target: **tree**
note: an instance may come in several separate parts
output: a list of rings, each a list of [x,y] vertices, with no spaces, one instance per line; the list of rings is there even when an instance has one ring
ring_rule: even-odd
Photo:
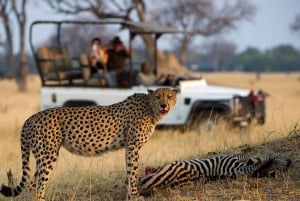
[[[236,70],[247,71],[253,71],[258,72],[263,71],[263,67],[262,67],[264,60],[261,51],[258,49],[253,47],[249,47],[244,51],[236,56],[235,60],[233,62],[233,67],[234,65]]]
[[[290,27],[291,29],[292,30],[296,32],[300,32],[300,14],[296,15],[296,16],[293,23],[292,23]]]
[[[269,71],[289,72],[290,71],[300,71],[300,52],[291,45],[280,45],[264,52],[259,51],[257,48],[249,48],[237,55],[232,64],[235,70],[252,71],[258,72]]]
[[[18,89],[21,91],[25,91],[27,87],[27,59],[25,49],[25,42],[26,36],[25,38],[26,19],[27,21],[26,14],[26,8],[27,0],[2,0],[0,2],[0,6],[1,12],[0,10],[1,17],[3,21],[6,35],[7,44],[6,45],[6,50],[8,63],[10,70],[10,72],[14,74],[14,64],[13,51],[14,53],[13,46],[13,37],[11,27],[14,21],[13,20],[17,21],[19,32],[20,33],[14,37],[20,37],[19,52],[19,58],[20,58],[18,71],[16,77],[18,85]]]
[[[84,13],[88,13],[93,17],[100,19],[120,19],[132,21],[133,20],[131,15],[134,11],[139,21],[143,22],[147,22],[148,20],[146,8],[145,4],[143,0],[117,0],[119,1],[113,0],[109,1],[97,0],[82,1],[66,0],[44,0],[50,7],[60,13],[72,15],[76,15]],[[151,64],[153,61],[154,45],[154,41],[152,37],[148,35],[140,35],[146,47],[146,53],[148,58]]]
[[[25,49],[25,40],[26,38],[25,31],[27,19],[26,10],[26,6],[27,0],[18,0],[17,2],[21,4],[16,3],[16,0],[12,0],[12,7],[13,11],[18,23],[20,42],[19,46],[20,50],[20,58],[18,71],[17,78],[18,87],[20,91],[25,91],[27,88],[27,73],[28,69],[27,64],[27,59]]]
[[[153,16],[152,19],[161,24],[165,24],[183,30],[194,32],[196,33],[192,35],[181,35],[177,36],[178,44],[180,51],[181,62],[185,63],[189,45],[199,36],[207,36],[219,34],[223,31],[236,28],[238,22],[251,19],[255,13],[256,8],[246,0],[238,0],[231,4],[232,1],[222,1],[225,3],[221,6],[219,2],[208,0],[169,0],[167,1],[161,1],[157,2],[157,7],[153,8],[151,16]]]
[[[279,71],[287,71],[285,72],[292,71],[296,71],[300,70],[300,54],[293,46],[289,45],[280,45],[278,46],[273,48],[271,51],[273,55],[275,60],[274,65],[274,70]]]
[[[13,47],[13,37],[11,27],[10,13],[12,12],[12,6],[10,2],[12,1],[8,0],[3,0],[1,1],[0,2],[0,17],[2,20],[5,32],[6,43],[3,44],[6,50],[5,53],[6,53],[7,67],[8,76],[13,76],[15,73]]]
[[[206,42],[202,45],[202,49],[205,51],[204,55],[209,58],[210,62],[212,65],[214,71],[218,71],[220,70],[222,71],[230,69],[230,65],[234,58],[236,49],[236,45],[234,43],[227,41],[222,38],[218,37],[212,40],[213,41]]]
[[[226,0],[221,8],[217,8],[219,4],[213,3],[216,1],[206,0],[172,0],[158,1],[128,0],[110,1],[96,0],[82,1],[66,0],[45,0],[50,6],[58,12],[68,14],[77,15],[81,13],[90,13],[95,17],[100,19],[109,18],[114,18],[128,20],[137,20],[143,22],[154,21],[164,25],[168,25],[184,30],[195,31],[196,35],[181,36],[179,39],[181,45],[179,45],[182,64],[185,63],[188,46],[197,36],[210,35],[229,29],[236,27],[237,23],[245,19],[249,19],[254,15],[255,7],[245,0],[237,0],[235,4],[231,4],[230,1]],[[148,35],[140,35],[146,47],[146,51],[147,57],[150,62],[153,60],[154,47],[153,38]]]

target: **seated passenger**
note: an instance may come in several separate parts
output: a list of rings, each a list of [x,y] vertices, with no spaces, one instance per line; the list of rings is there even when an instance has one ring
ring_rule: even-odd
[[[114,37],[114,38],[111,42],[111,47],[109,47],[107,51],[108,55],[108,59],[107,64],[108,71],[114,71],[119,72],[123,71],[126,66],[126,59],[130,57],[131,57],[131,50],[130,52],[129,48],[125,47],[119,37]]]
[[[89,56],[91,68],[91,74],[100,74],[106,71],[107,56],[106,49],[101,46],[101,42],[100,38],[93,38],[91,42],[92,46],[92,48]]]
[[[169,76],[162,75],[158,78],[156,78],[156,77],[152,71],[150,66],[147,62],[143,62],[140,67],[140,71],[137,76],[137,83],[138,83],[145,86],[149,86],[157,84],[158,85],[164,85],[166,81],[167,83],[167,77]]]
[[[107,65],[109,86],[114,86],[112,87],[123,85],[127,85],[126,83],[124,84],[125,80],[123,80],[121,84],[118,78],[118,76],[125,70],[126,66],[126,59],[130,57],[131,57],[131,50],[126,47],[123,44],[119,37],[114,37],[114,38],[111,42],[111,46],[109,47],[107,51],[108,57]]]
[[[146,62],[142,62],[140,67],[140,71],[137,76],[137,83],[138,83],[145,86],[150,86],[155,84],[156,82],[156,76],[152,73],[150,65]]]

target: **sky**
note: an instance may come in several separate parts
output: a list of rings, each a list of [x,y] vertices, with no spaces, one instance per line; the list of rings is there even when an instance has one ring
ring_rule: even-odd
[[[250,0],[257,8],[257,12],[252,22],[246,22],[241,24],[236,31],[232,32],[227,38],[237,44],[239,50],[242,50],[250,46],[257,47],[262,50],[266,50],[278,45],[285,44],[291,44],[298,49],[300,49],[300,33],[296,33],[291,31],[290,26],[294,21],[296,15],[299,14],[300,16],[300,0]]]
[[[262,50],[266,50],[282,44],[291,44],[298,49],[300,49],[300,33],[291,32],[290,26],[294,20],[296,15],[300,13],[300,0],[248,0],[257,7],[257,11],[252,21],[250,21],[240,23],[236,30],[231,32],[225,36],[226,39],[236,44],[238,51],[242,51],[248,47],[256,47]],[[60,15],[56,14],[46,6],[38,1],[35,1],[35,5],[30,4],[28,8],[28,25],[35,20],[57,20],[71,18],[61,14]],[[43,41],[50,35],[51,31],[46,29],[37,36],[36,41]],[[27,50],[30,50],[27,42]],[[15,44],[18,45],[18,43],[15,39]],[[29,35],[27,32],[27,38]],[[1,39],[4,36],[0,36]],[[205,41],[205,38],[201,39]]]

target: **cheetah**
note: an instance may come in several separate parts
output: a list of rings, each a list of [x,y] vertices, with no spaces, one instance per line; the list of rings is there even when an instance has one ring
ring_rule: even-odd
[[[86,156],[96,156],[109,151],[125,148],[126,177],[127,193],[126,198],[130,200],[139,196],[137,188],[137,173],[138,167],[139,151],[142,146],[148,139],[154,131],[156,124],[173,109],[176,103],[176,98],[177,90],[168,88],[159,88],[155,90],[148,89],[148,94],[139,93],[133,94],[123,101],[107,106],[62,107],[58,108],[53,108],[38,112],[26,120],[22,128],[21,135],[22,177],[18,186],[12,187],[1,184],[0,189],[1,194],[8,197],[20,195],[25,189],[35,189],[37,201],[45,201],[45,190],[51,173],[58,158],[60,148],[62,147],[74,154]],[[32,152],[36,162],[36,168],[34,176],[30,178],[30,169],[29,164],[30,152]]]

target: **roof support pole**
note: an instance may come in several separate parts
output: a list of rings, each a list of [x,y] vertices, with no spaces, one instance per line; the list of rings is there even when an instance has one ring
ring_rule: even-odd
[[[56,37],[57,42],[56,40],[58,46],[62,46],[61,45],[60,43],[61,43],[60,39],[61,25],[63,24],[59,23],[58,22],[57,31],[57,39]]]
[[[132,58],[132,54],[129,58],[129,86],[132,86],[133,82],[132,84],[133,78],[133,72],[132,65],[133,67],[132,63],[133,65]],[[129,50],[132,51],[132,41],[137,34],[131,31],[129,33]]]
[[[160,32],[159,34],[155,34],[154,45],[154,74],[157,75],[158,62],[157,61],[158,55],[157,46],[157,42],[158,38],[162,35]]]

